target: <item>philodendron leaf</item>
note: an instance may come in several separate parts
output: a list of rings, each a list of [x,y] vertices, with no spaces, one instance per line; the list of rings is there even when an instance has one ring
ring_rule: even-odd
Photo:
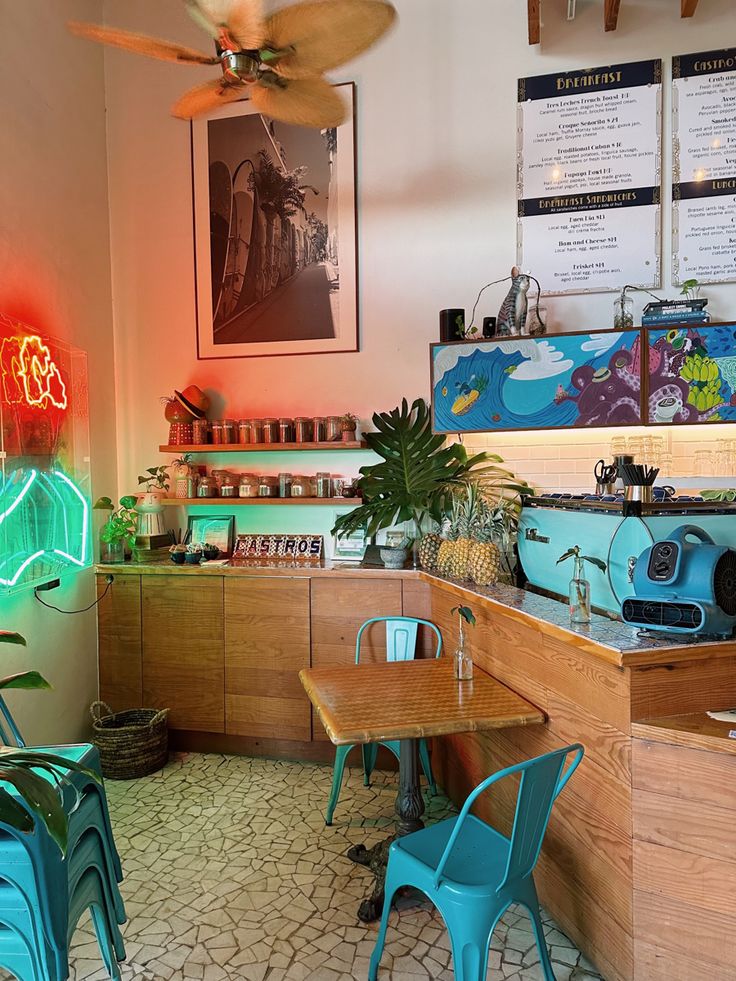
[[[50,836],[57,844],[64,855],[66,851],[68,832],[68,821],[62,802],[54,786],[30,769],[5,764],[4,757],[0,756],[0,781],[6,782],[14,786],[32,813],[38,817],[46,827]]]
[[[114,506],[110,498],[105,496],[98,498],[98,499],[93,506],[93,509],[109,510],[113,510]]]
[[[9,631],[0,630],[0,642],[22,646],[26,646],[26,641],[24,637],[18,633]]]
[[[11,795],[5,788],[0,787],[0,822],[4,823],[24,833],[31,833],[34,828],[34,822],[32,817],[28,810],[21,805],[16,798]]]
[[[598,568],[601,572],[605,573],[607,568],[606,562],[596,557],[584,555],[580,557],[584,560],[582,561],[588,562],[592,564]]]
[[[579,553],[579,546],[573,546],[561,555],[558,559],[556,565],[564,561],[573,556],[577,556]]]
[[[27,671],[0,678],[0,689],[22,689],[29,690],[52,689],[50,684],[38,671]]]
[[[121,498],[120,501],[121,506],[129,510],[136,506],[138,498],[134,495],[126,495]]]
[[[458,606],[451,609],[451,613],[456,613],[469,624],[475,626],[476,624],[476,618],[471,608],[466,606]]]

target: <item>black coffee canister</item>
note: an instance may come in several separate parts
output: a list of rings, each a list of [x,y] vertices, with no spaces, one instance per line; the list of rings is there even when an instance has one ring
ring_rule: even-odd
[[[483,317],[482,326],[482,336],[485,338],[493,338],[496,334],[496,317],[491,316]]]
[[[440,334],[440,342],[448,342],[458,340],[462,338],[462,332],[465,322],[465,310],[460,308],[442,309],[439,314]]]

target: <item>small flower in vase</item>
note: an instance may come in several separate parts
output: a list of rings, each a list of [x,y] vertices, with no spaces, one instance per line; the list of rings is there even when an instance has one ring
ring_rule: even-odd
[[[452,614],[457,613],[458,617],[459,631],[458,646],[454,654],[454,675],[457,680],[472,680],[473,672],[473,662],[471,656],[465,649],[465,642],[464,625],[467,624],[474,627],[476,623],[476,619],[471,608],[466,606],[458,606],[451,609]]]
[[[591,618],[591,602],[590,583],[584,576],[584,563],[589,562],[605,574],[607,567],[606,563],[597,557],[582,555],[579,544],[569,549],[558,558],[557,565],[572,557],[574,561],[573,577],[569,584],[569,609],[571,623],[589,623]]]

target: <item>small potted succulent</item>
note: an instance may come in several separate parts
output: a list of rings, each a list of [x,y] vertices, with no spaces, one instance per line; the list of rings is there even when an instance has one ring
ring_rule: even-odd
[[[190,453],[185,453],[171,463],[174,470],[174,497],[182,499],[190,499],[196,497],[197,475],[197,470]]]
[[[343,442],[350,442],[355,440],[357,427],[357,417],[351,413],[347,412],[341,416],[340,422],[341,430],[341,437]]]
[[[202,544],[202,554],[205,561],[209,561],[217,559],[219,557],[220,551],[219,547],[211,543],[206,542]]]
[[[203,557],[203,546],[199,542],[194,544],[190,544],[186,546],[185,559],[186,564],[194,565],[198,565],[201,561]]]
[[[187,550],[187,547],[183,544],[173,544],[169,549],[171,561],[177,564],[184,564]]]
[[[133,495],[127,495],[120,498],[120,506],[116,509],[111,499],[105,496],[98,498],[93,507],[96,510],[105,510],[111,512],[99,533],[100,549],[100,563],[120,563],[125,561],[126,547],[135,558],[136,552],[136,537],[138,516],[135,509],[138,499]]]

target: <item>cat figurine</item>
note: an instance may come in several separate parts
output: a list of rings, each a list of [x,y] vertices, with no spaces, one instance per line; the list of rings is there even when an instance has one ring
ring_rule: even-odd
[[[504,337],[524,334],[528,305],[527,294],[530,284],[530,277],[522,273],[518,267],[514,266],[511,271],[512,284],[501,305],[497,319],[496,336]]]

